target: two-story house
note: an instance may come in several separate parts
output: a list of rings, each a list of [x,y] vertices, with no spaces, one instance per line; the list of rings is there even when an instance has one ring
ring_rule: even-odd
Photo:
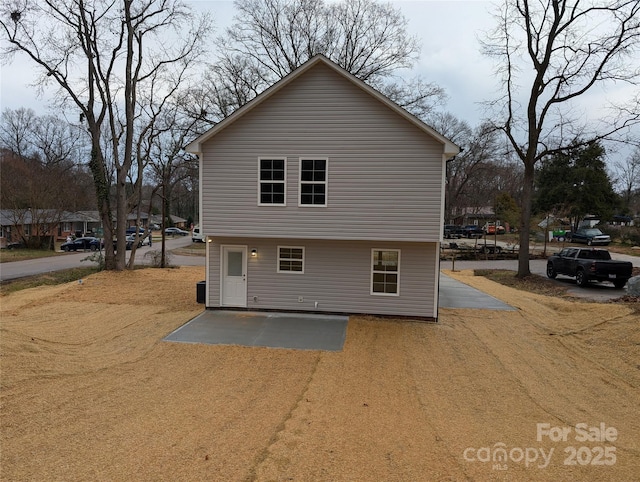
[[[187,150],[200,156],[201,228],[206,237],[206,307],[391,315],[437,319],[439,268],[439,245],[442,235],[446,161],[460,151],[457,146],[374,89],[323,56],[316,56],[188,145]]]

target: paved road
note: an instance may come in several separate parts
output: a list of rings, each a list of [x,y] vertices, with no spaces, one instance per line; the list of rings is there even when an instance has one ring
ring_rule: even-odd
[[[15,279],[23,277],[77,267],[91,265],[89,261],[82,262],[82,260],[88,257],[92,252],[72,252],[57,256],[21,261],[6,263],[0,263],[0,281]],[[201,256],[179,256],[171,254],[171,263],[175,265],[188,266],[204,266],[205,257]],[[136,251],[136,263],[143,264],[149,264],[151,260],[143,255],[151,250],[160,250],[160,243],[156,242],[152,247],[144,246]],[[173,239],[167,238],[166,248],[169,250],[192,244],[191,237],[187,236]],[[127,255],[127,261],[130,253],[128,250]]]
[[[559,275],[555,282],[559,285],[567,287],[570,295],[577,297],[596,300],[597,301],[605,301],[626,295],[626,288],[617,289],[610,282],[598,283],[591,283],[586,287],[578,287],[574,279]],[[459,260],[455,261],[455,266],[451,260],[441,261],[441,269],[453,269],[457,270],[478,269],[503,269],[517,271],[518,265],[518,260],[483,260],[473,261]],[[537,275],[546,276],[546,259],[530,260],[530,269],[532,273]],[[613,259],[619,260],[630,261],[634,267],[640,267],[640,256],[632,256],[614,253],[611,253]]]

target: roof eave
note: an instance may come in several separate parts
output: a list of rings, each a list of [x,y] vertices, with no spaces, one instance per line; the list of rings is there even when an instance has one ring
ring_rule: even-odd
[[[447,158],[453,157],[460,152],[460,148],[444,136],[418,118],[395,103],[378,91],[342,68],[322,55],[316,55],[301,66],[276,83],[272,85],[253,99],[186,146],[185,151],[195,154],[202,154],[202,144],[214,136],[220,131],[237,120],[256,107],[317,64],[321,62],[384,104],[423,131],[442,143],[444,153]]]

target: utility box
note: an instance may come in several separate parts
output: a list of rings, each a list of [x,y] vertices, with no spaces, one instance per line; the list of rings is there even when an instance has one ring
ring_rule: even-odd
[[[206,300],[206,281],[201,281],[197,283],[197,291],[196,295],[197,303],[205,304]]]

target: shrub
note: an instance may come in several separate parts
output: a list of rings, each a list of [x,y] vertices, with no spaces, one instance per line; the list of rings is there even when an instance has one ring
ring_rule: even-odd
[[[102,252],[97,251],[92,253],[88,256],[82,259],[81,262],[87,261],[89,262],[93,262],[97,264],[97,271],[101,271],[105,269],[105,260],[104,256]]]
[[[602,232],[611,236],[612,240],[628,245],[640,245],[640,227],[634,226],[602,225],[604,226],[598,226]]]
[[[150,259],[151,266],[155,268],[160,268],[162,261],[162,250],[151,250],[145,253],[144,257]],[[169,252],[165,252],[165,267],[169,267],[171,262],[171,256]]]

